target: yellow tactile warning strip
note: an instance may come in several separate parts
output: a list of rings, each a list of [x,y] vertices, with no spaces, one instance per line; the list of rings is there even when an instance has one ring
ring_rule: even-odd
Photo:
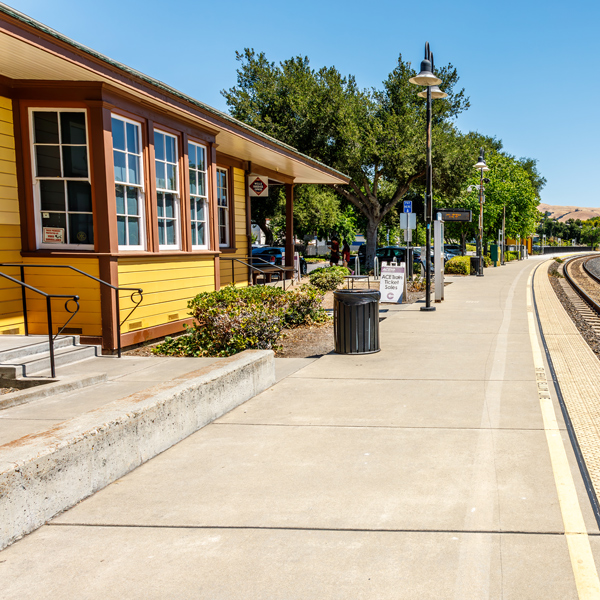
[[[548,446],[575,580],[579,599],[600,599],[600,582],[590,545],[575,486],[550,395],[540,344],[537,337],[533,310],[532,287],[532,276],[530,274],[527,287],[527,304],[530,339],[538,384],[538,392]],[[578,369],[590,369],[585,377],[597,375],[600,384],[600,367],[599,362],[577,330],[556,296],[548,280],[548,262],[536,268],[535,285],[536,307],[547,346],[550,352],[558,381],[578,439],[579,435],[574,414],[586,410],[586,406],[595,396],[590,396],[587,384],[579,388],[578,379],[582,374]],[[588,427],[592,419],[588,413],[576,422],[581,426]],[[579,344],[583,344],[589,353],[578,354],[582,350]],[[581,440],[579,441],[586,463],[587,459]],[[600,440],[596,436],[596,446]],[[589,434],[586,440],[589,445]]]

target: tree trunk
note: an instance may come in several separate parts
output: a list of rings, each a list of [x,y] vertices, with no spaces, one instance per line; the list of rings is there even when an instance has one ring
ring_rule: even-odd
[[[366,252],[365,263],[364,267],[366,271],[374,268],[374,259],[376,254],[377,244],[377,240],[378,222],[371,218],[369,218],[366,231]]]
[[[464,256],[465,256],[466,252],[466,242],[467,232],[462,232],[461,235],[461,255]]]
[[[268,226],[265,220],[260,221],[256,221],[256,223],[265,235],[265,241],[267,246],[274,246],[274,235],[272,231]]]

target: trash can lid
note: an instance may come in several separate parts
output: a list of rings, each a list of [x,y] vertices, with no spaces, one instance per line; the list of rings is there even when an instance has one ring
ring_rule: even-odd
[[[345,305],[358,305],[367,304],[380,301],[381,293],[376,290],[335,290],[333,293],[335,299],[341,302]]]

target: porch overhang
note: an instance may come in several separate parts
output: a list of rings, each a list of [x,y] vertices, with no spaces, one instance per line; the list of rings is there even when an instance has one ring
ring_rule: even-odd
[[[3,58],[0,68],[0,84],[17,87],[26,84],[59,81],[101,83],[108,90],[114,90],[134,97],[141,102],[185,119],[216,136],[219,152],[252,164],[261,166],[270,171],[274,180],[280,173],[283,181],[292,179],[293,183],[332,184],[346,184],[350,180],[346,175],[299,152],[295,149],[163,83],[124,65],[76,42],[4,4],[0,3],[0,54]]]

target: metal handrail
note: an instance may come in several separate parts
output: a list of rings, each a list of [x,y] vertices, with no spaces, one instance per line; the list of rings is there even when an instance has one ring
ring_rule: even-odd
[[[53,294],[49,294],[38,289],[22,281],[20,281],[4,273],[0,272],[0,276],[8,280],[21,286],[22,292],[22,297],[25,298],[25,288],[26,288],[45,297],[46,301],[47,320],[48,326],[49,346],[51,375],[52,379],[56,377],[54,342],[61,333],[78,312],[80,308],[78,295]],[[53,298],[66,298],[65,309],[71,316],[60,329],[55,336],[53,336],[52,311],[51,303]],[[76,305],[76,310],[69,310],[69,304],[72,300]],[[24,315],[25,323],[25,335],[28,335],[28,328],[26,315]]]
[[[235,278],[234,261],[238,262],[246,266],[251,269],[260,273],[267,276],[267,273],[250,263],[245,262],[241,259],[237,257],[226,257],[222,256],[221,259],[232,260],[232,283],[235,283]],[[269,262],[261,258],[257,257],[243,257],[252,261],[260,261],[264,263],[269,267],[273,267],[282,272],[285,273],[288,271],[284,268]],[[286,278],[280,278],[283,282],[283,288],[285,292],[285,286]]]
[[[121,327],[138,307],[143,300],[143,290],[139,288],[119,287],[91,275],[81,270],[69,265],[17,263],[0,263],[0,267],[19,267],[21,276],[21,280],[24,284],[25,275],[24,271],[25,267],[38,268],[62,268],[69,269],[110,288],[115,291],[115,300],[117,316],[118,329],[117,344],[118,356],[120,359],[122,355],[121,340]],[[124,319],[120,322],[120,300],[119,291],[132,291],[130,298],[135,305]],[[22,300],[25,325],[25,335],[28,335],[27,307],[25,290],[22,287]],[[140,296],[138,302],[133,297],[137,295]]]

